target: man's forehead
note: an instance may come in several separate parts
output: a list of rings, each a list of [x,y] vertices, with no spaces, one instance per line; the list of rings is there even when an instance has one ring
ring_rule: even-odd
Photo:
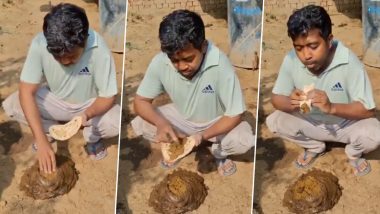
[[[313,43],[318,41],[321,39],[323,39],[320,29],[316,28],[309,30],[296,37],[293,41],[293,45],[308,43]]]
[[[177,51],[172,55],[169,56],[169,58],[174,59],[179,59],[186,58],[196,55],[197,51],[199,51],[198,49],[194,48],[192,44],[191,43],[189,47],[188,44],[186,47],[182,49]]]

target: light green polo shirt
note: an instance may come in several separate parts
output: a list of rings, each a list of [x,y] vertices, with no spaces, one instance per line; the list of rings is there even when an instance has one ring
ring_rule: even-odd
[[[53,55],[48,52],[46,40],[42,32],[33,39],[21,73],[21,81],[34,84],[40,84],[45,78],[50,91],[64,101],[71,103],[82,103],[92,98],[99,97],[110,97],[117,94],[117,87],[115,67],[113,58],[103,39],[94,30],[89,30],[89,34],[83,54],[77,63],[69,66],[64,66],[54,59]]]
[[[358,101],[362,103],[366,109],[371,109],[375,108],[375,104],[372,92],[371,84],[363,65],[354,53],[338,41],[334,41],[334,45],[337,45],[334,57],[328,68],[318,76],[311,73],[301,61],[297,57],[294,49],[289,52],[284,59],[280,69],[279,74],[272,92],[275,94],[289,96],[295,88],[302,90],[304,86],[314,83],[316,89],[325,91],[329,98],[330,102],[346,104]],[[345,121],[346,119],[326,114],[320,111],[316,108],[312,108],[311,112],[306,116],[321,123],[330,124],[339,124]]]
[[[137,90],[137,94],[143,97],[150,98],[154,98],[163,92],[167,92],[179,112],[187,119],[193,122],[201,123],[210,121],[222,115],[231,116],[235,116],[245,111],[245,105],[239,81],[229,60],[226,55],[210,42],[203,62],[197,74],[190,80],[182,76],[175,68],[165,53],[161,52],[154,57],[149,65],[145,75]]]

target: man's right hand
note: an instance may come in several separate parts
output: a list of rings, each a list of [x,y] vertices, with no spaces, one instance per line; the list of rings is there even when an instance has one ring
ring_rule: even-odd
[[[295,89],[290,95],[289,97],[291,102],[291,106],[293,111],[299,111],[300,103],[300,101],[302,101],[306,99],[306,95],[303,91],[299,89]]]
[[[157,129],[156,137],[155,138],[155,142],[159,142],[170,143],[174,141],[174,142],[178,142],[178,138],[177,134],[170,123],[166,121],[162,121],[156,125]]]
[[[49,174],[55,171],[56,171],[56,163],[55,154],[50,144],[51,143],[40,143],[37,147],[37,159],[38,157],[40,171],[44,172],[45,173],[49,173]]]

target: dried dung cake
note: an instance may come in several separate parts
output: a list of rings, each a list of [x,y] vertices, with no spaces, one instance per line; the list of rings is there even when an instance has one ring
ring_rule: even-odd
[[[61,125],[54,125],[49,128],[49,132],[50,136],[57,140],[64,141],[69,139],[76,134],[79,130],[82,124],[82,117],[78,116],[77,116],[65,124]]]
[[[178,214],[183,213],[197,209],[204,201],[204,200],[207,195],[207,188],[204,183],[204,179],[196,173],[181,169],[179,169],[168,175],[159,184],[154,187],[150,195],[149,202],[149,206],[153,207],[156,212],[167,214]]]
[[[316,213],[328,210],[332,208],[338,201],[342,193],[342,188],[338,182],[338,178],[331,173],[316,169],[312,169],[312,170],[300,176],[295,183],[290,186],[285,193],[283,201],[284,206],[288,207],[291,212],[303,214]]]
[[[42,173],[39,169],[39,165],[38,161],[30,168],[26,170],[24,174],[21,179],[20,188],[23,191],[29,196],[35,199],[46,199],[51,198],[68,193],[73,187],[78,179],[78,172],[76,171],[74,162],[70,159],[64,156],[56,155],[57,170],[50,174]]]
[[[192,137],[189,137],[185,138],[179,138],[178,142],[165,143],[161,143],[161,150],[163,157],[166,162],[174,162],[184,157],[192,151],[195,145],[195,141]]]

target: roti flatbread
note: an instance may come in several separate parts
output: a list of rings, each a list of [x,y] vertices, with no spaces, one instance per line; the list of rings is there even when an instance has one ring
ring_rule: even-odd
[[[54,125],[49,128],[49,133],[54,139],[62,141],[67,140],[76,134],[80,128],[82,123],[82,117],[78,116],[77,116],[72,119],[72,120],[65,124],[61,125]]]
[[[195,145],[195,141],[192,137],[188,137],[186,138],[181,139],[180,137],[179,142],[165,143],[161,143],[161,151],[165,162],[174,162],[184,157],[191,152]]]
[[[304,97],[303,95],[303,99],[304,100],[300,101],[299,107],[300,105],[300,112],[303,113],[309,113],[311,110],[311,99],[307,99],[307,94],[309,92],[314,89],[314,85],[312,82],[312,84],[304,86],[303,91],[306,95]]]

